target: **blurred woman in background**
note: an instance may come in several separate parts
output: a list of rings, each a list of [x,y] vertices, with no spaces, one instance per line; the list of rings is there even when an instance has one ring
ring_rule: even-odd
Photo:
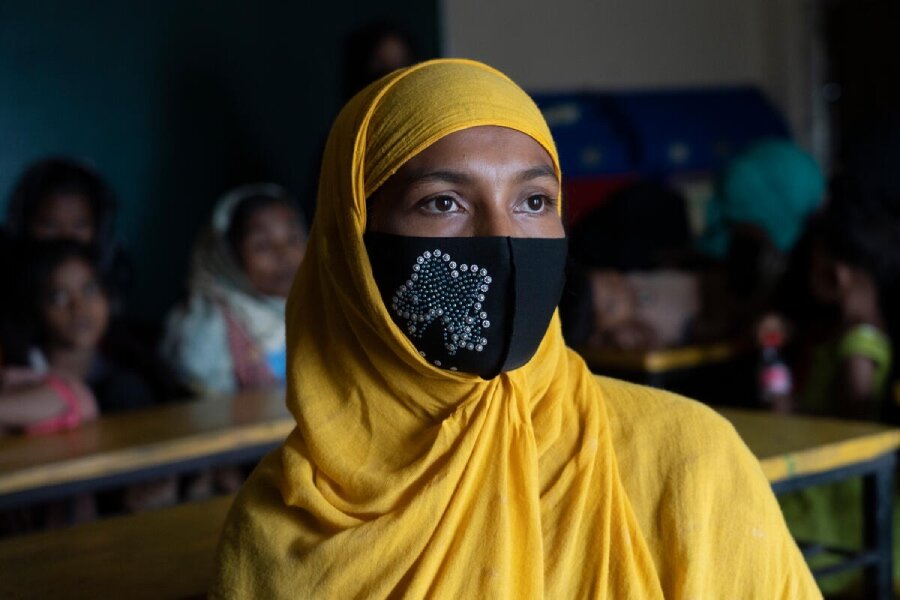
[[[285,346],[284,305],[296,271],[304,255],[307,231],[294,201],[282,187],[272,184],[255,184],[241,187],[226,194],[217,204],[209,228],[202,234],[195,247],[189,286],[189,296],[185,303],[175,308],[168,317],[162,352],[196,393],[225,393],[240,390],[277,386],[285,381]]]

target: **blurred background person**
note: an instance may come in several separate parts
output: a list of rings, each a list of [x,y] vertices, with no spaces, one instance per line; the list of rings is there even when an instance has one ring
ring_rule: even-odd
[[[367,24],[352,32],[344,42],[342,84],[344,100],[349,100],[356,92],[385,75],[397,69],[411,65],[422,60],[422,55],[414,36],[407,30],[398,24],[386,21],[376,21]]]
[[[38,373],[59,373],[84,382],[94,392],[101,414],[156,405],[165,400],[170,383],[160,376],[163,370],[141,372],[139,361],[129,361],[128,342],[121,339],[121,332],[116,330],[108,292],[93,247],[69,240],[52,240],[28,244],[20,272],[22,284],[17,293],[15,321],[21,332],[19,339],[29,340],[25,347],[9,348],[7,358],[10,363],[28,367]]]
[[[130,262],[115,234],[117,203],[114,193],[98,172],[88,165],[66,157],[49,157],[31,164],[22,174],[16,183],[8,203],[5,231],[10,243],[17,244],[33,240],[69,239],[91,246],[97,258],[97,267],[109,285],[115,301],[123,301],[122,297],[128,293],[132,277]]]
[[[253,184],[240,187],[225,194],[217,204],[209,226],[199,237],[193,254],[188,298],[168,316],[162,352],[197,394],[222,393],[276,386],[285,381],[285,351],[284,306],[296,272],[305,252],[306,228],[294,201],[283,188],[274,184]]]
[[[728,164],[718,178],[716,192],[708,206],[706,227],[698,243],[698,249],[712,260],[712,267],[707,274],[707,305],[710,309],[703,334],[706,338],[753,337],[755,322],[772,306],[775,294],[786,273],[791,253],[800,238],[808,219],[823,204],[826,182],[822,171],[813,157],[790,141],[772,139],[755,143]]]
[[[605,203],[595,209],[570,231],[570,260],[567,286],[562,305],[563,323],[568,343],[575,346],[629,350],[647,350],[678,345],[691,340],[693,326],[700,313],[700,293],[698,277],[693,267],[692,239],[683,197],[660,183],[644,182],[630,185],[612,194]]]
[[[49,433],[75,427],[97,416],[153,407],[172,397],[175,382],[153,357],[136,360],[130,349],[139,346],[128,341],[113,325],[114,317],[108,293],[92,247],[66,238],[28,243],[19,267],[11,320],[20,331],[16,339],[29,341],[8,355],[9,365],[4,371],[3,395],[8,408],[14,401],[20,413],[27,410],[30,422],[21,423],[19,428],[27,433]],[[33,513],[13,513],[30,515],[27,523],[48,526],[62,525],[124,510],[134,511],[172,504],[177,500],[176,479],[166,479],[99,494],[96,505],[92,496],[77,496],[73,503],[52,503]],[[66,409],[57,415],[33,419],[46,410],[48,388],[63,400]],[[21,522],[13,531],[21,531]]]

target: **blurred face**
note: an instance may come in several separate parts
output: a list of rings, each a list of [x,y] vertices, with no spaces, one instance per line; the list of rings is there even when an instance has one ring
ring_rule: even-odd
[[[87,198],[79,194],[54,194],[45,198],[40,203],[31,225],[31,235],[37,240],[68,239],[84,243],[92,243],[95,233],[95,226],[90,203]]]
[[[108,301],[90,265],[77,258],[70,258],[58,266],[51,275],[45,296],[41,300],[41,310],[46,330],[52,344],[69,349],[89,350],[97,347],[107,328],[109,316],[109,308]]]
[[[296,211],[289,206],[282,204],[274,204],[256,211],[248,220],[239,251],[242,264],[250,283],[261,294],[272,296],[285,297],[289,294],[295,273],[304,256],[306,240]]]
[[[368,68],[369,72],[374,80],[393,71],[402,67],[408,66],[412,63],[412,58],[410,50],[406,43],[399,37],[395,35],[388,35],[381,40],[374,49],[369,61]]]
[[[565,235],[561,219],[557,212],[559,185],[550,155],[532,138],[515,130],[493,126],[481,126],[463,130],[444,137],[408,161],[369,198],[369,230],[378,232],[417,237],[464,237],[483,236],[561,238]]]

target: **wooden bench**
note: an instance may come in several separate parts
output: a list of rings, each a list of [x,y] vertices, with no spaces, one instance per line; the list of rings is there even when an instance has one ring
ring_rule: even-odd
[[[229,496],[156,511],[108,519],[65,529],[43,532],[0,541],[0,597],[5,599],[62,597],[74,599],[118,598],[131,600],[204,597],[211,583],[215,548],[222,525],[233,498]]]

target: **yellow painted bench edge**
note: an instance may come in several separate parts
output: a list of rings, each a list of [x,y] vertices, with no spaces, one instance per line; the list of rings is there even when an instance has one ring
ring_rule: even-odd
[[[815,474],[874,459],[900,448],[900,430],[889,430],[878,434],[864,436],[857,439],[841,441],[797,453],[789,453],[770,458],[758,459],[765,475],[772,484],[797,476]]]

